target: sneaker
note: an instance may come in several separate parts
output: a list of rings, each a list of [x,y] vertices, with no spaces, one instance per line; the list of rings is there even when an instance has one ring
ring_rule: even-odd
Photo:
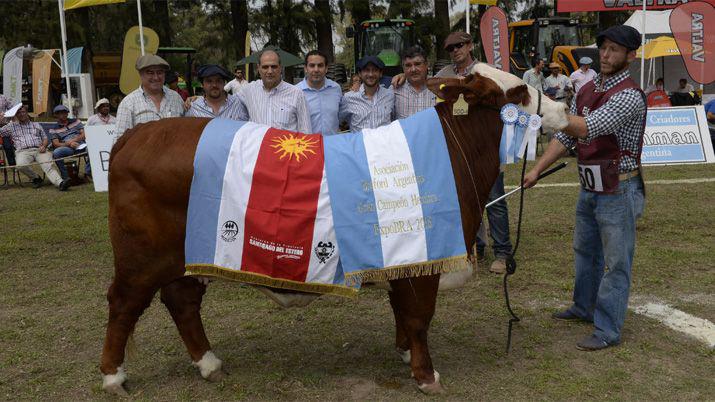
[[[35,188],[39,188],[41,187],[43,183],[43,179],[38,177],[37,177],[32,180],[32,187]]]
[[[559,311],[552,313],[551,317],[558,320],[574,322],[578,321],[589,322],[593,322],[590,320],[588,320],[581,317],[572,312],[569,308],[563,311]]]
[[[618,345],[618,342],[612,343],[610,344],[598,338],[594,335],[590,335],[578,342],[576,346],[578,350],[585,351],[594,351],[604,349],[609,347]]]
[[[490,272],[498,274],[502,274],[506,273],[506,260],[503,258],[496,258],[492,263],[489,269]]]
[[[58,187],[59,191],[66,191],[70,186],[70,179],[64,179],[59,185]]]

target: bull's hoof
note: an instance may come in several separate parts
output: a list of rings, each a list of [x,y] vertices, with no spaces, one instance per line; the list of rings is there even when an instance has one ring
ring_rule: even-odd
[[[411,361],[411,351],[409,350],[404,350],[398,347],[396,350],[398,354],[403,362],[404,363],[409,365]]]
[[[418,384],[418,387],[421,392],[428,395],[432,395],[443,394],[445,391],[440,382],[440,375],[435,369],[434,374],[435,382],[428,384]]]
[[[209,350],[202,357],[200,361],[191,363],[195,366],[198,367],[203,378],[211,382],[216,382],[221,380],[225,375],[222,370],[222,361],[219,359]]]
[[[103,390],[109,393],[120,396],[128,396],[127,392],[123,385],[127,378],[125,373],[123,367],[120,366],[115,374],[111,374],[107,375],[103,374]]]

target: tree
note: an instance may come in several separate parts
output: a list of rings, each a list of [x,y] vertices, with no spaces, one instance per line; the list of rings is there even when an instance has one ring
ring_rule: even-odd
[[[435,24],[433,24],[433,31],[436,37],[436,55],[437,59],[448,59],[449,55],[442,45],[446,39],[450,31],[449,8],[448,0],[434,0],[434,18]]]
[[[315,0],[315,25],[318,50],[324,53],[328,58],[327,63],[333,63],[335,58],[332,34],[332,17],[333,19],[331,8],[330,0]]]
[[[231,0],[231,16],[233,31],[234,47],[237,61],[247,56],[245,49],[245,42],[248,29],[248,8],[246,0]]]

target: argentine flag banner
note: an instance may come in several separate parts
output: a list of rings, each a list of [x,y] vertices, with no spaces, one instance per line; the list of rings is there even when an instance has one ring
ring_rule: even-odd
[[[197,146],[188,212],[185,244],[186,274],[219,277],[259,285],[307,292],[353,296],[364,282],[390,280],[466,269],[467,265],[459,204],[447,146],[436,111],[431,108],[383,127],[347,134],[327,136],[291,132],[249,122],[215,119],[206,126]]]

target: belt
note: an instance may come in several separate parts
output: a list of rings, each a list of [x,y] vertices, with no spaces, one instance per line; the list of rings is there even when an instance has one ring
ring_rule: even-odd
[[[640,174],[640,169],[636,169],[629,172],[619,174],[619,181],[624,181],[634,177],[638,177]]]

